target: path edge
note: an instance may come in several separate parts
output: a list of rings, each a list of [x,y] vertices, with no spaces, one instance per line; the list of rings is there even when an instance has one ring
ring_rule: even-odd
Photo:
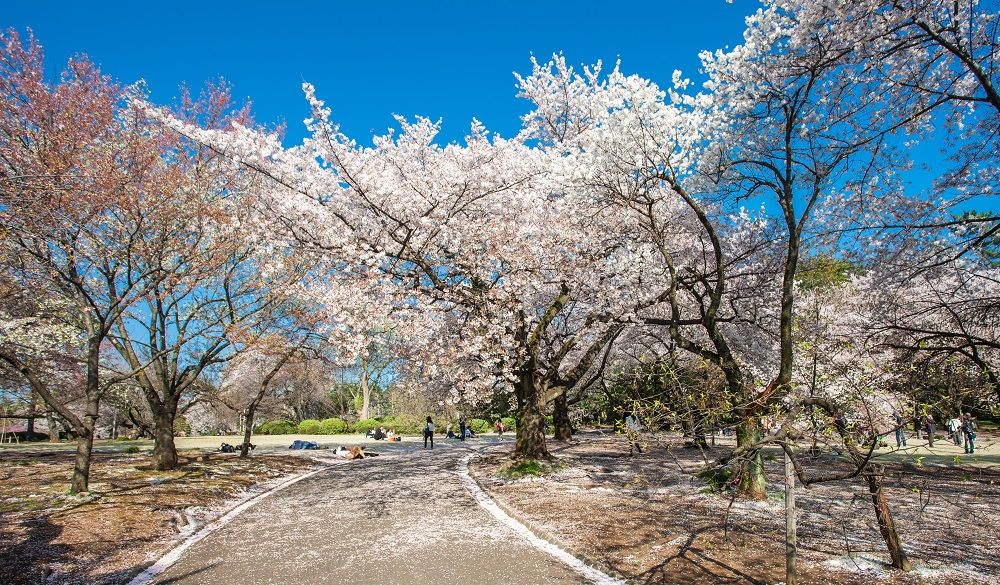
[[[458,471],[460,477],[470,494],[480,506],[502,523],[513,529],[520,536],[526,539],[532,546],[549,554],[598,585],[625,585],[629,582],[621,574],[602,563],[570,547],[547,531],[519,514],[511,507],[498,498],[492,497],[483,484],[469,473],[468,465],[474,457],[479,457],[482,453],[470,453],[460,460]]]
[[[153,563],[129,581],[127,585],[147,585],[160,574],[172,566],[186,550],[212,533],[228,524],[240,514],[268,497],[298,482],[313,476],[334,466],[328,463],[316,469],[293,475],[284,479],[269,489],[253,495],[249,494],[220,516],[189,535],[178,544],[164,553]]]

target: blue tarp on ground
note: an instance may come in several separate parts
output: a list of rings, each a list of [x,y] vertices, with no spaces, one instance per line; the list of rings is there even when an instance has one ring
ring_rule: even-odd
[[[317,449],[320,447],[315,442],[299,440],[295,440],[289,448],[294,450],[311,449]]]

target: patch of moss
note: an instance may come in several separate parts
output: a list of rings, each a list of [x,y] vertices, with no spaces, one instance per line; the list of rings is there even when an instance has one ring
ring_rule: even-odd
[[[534,460],[529,459],[521,461],[513,461],[501,467],[498,473],[500,477],[509,480],[518,479],[526,477],[542,477],[556,473],[566,468],[566,464],[558,461],[553,462]]]

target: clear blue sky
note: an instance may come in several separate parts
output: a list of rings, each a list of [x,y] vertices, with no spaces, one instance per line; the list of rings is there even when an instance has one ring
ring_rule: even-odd
[[[302,80],[313,83],[347,133],[362,142],[393,124],[391,113],[444,118],[444,139],[461,138],[473,116],[507,137],[517,131],[526,104],[516,98],[512,71],[528,72],[532,52],[541,59],[561,50],[572,64],[589,63],[602,58],[609,67],[620,56],[625,72],[638,73],[667,86],[674,68],[699,81],[697,52],[741,43],[744,17],[759,7],[754,0],[676,0],[611,4],[604,2],[445,1],[435,2],[305,2],[203,1],[103,3],[36,0],[5,5],[0,25],[21,30],[31,27],[46,50],[47,67],[54,76],[72,53],[87,53],[105,72],[125,83],[145,78],[156,103],[172,102],[182,81],[194,88],[219,75],[233,84],[235,97],[252,99],[259,122],[288,122],[288,142],[298,142],[304,133],[301,121],[309,113],[300,88]]]

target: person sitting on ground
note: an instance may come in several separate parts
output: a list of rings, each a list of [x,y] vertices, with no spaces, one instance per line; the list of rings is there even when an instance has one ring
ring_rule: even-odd
[[[382,440],[386,438],[386,433],[384,427],[378,427],[375,431],[373,435],[373,440]]]
[[[366,434],[366,438],[374,438],[375,434],[375,429],[373,428],[369,428]]]
[[[391,440],[392,439],[396,436],[395,430],[391,428],[387,431],[386,436],[386,438]]]
[[[338,446],[334,453],[335,456],[349,460],[358,459],[363,459],[367,457],[363,447],[355,446],[348,448],[342,446]]]
[[[446,433],[446,437],[450,439],[457,439],[458,437],[454,432],[450,424],[447,426]]]
[[[466,427],[465,432],[465,437],[468,438],[473,438],[477,437],[477,434],[470,428],[472,427]]]

